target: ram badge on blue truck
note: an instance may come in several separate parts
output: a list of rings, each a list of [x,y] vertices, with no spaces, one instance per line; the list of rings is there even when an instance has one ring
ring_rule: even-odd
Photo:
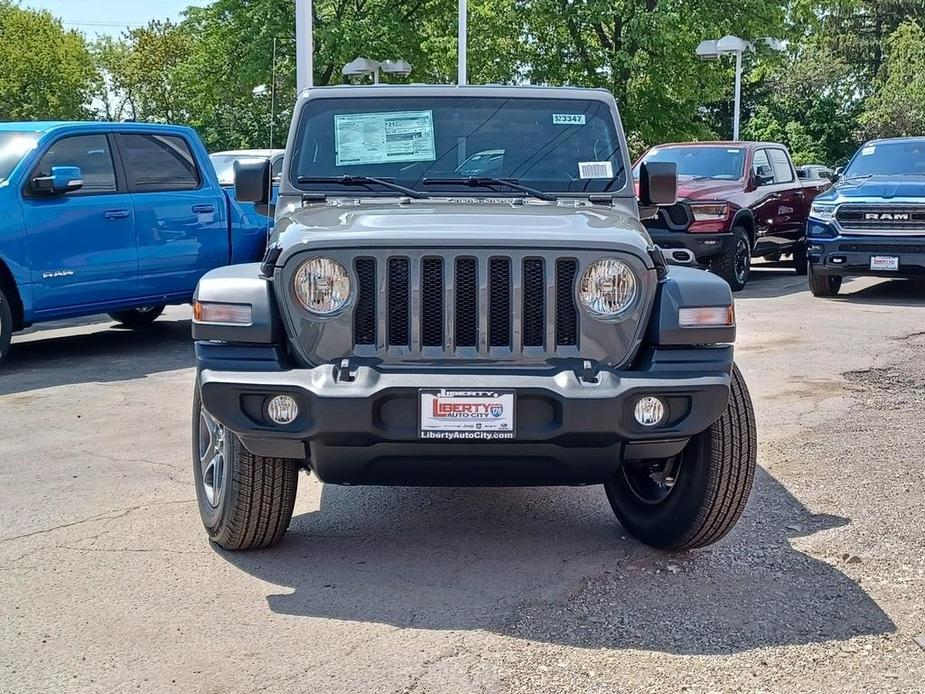
[[[210,270],[229,264],[253,261],[264,254],[267,235],[267,217],[245,212],[221,187],[201,141],[192,129],[179,126],[126,123],[33,122],[0,124],[0,361],[6,355],[13,333],[37,322],[103,313],[130,327],[148,324],[168,305],[189,302],[200,277]]]
[[[866,275],[893,278],[925,278],[925,138],[900,138],[868,142],[855,154],[832,189],[816,198],[811,208],[807,229],[807,254],[809,265],[809,286],[814,296],[834,296],[839,292],[844,277]]]

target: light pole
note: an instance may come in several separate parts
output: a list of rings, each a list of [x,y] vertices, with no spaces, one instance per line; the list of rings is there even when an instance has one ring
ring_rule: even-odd
[[[703,60],[717,60],[724,55],[735,54],[735,88],[733,126],[733,140],[739,140],[741,88],[742,62],[742,54],[747,50],[754,50],[754,46],[743,39],[728,34],[719,40],[704,40],[696,48],[696,55]]]
[[[297,93],[313,86],[313,25],[312,0],[296,0],[296,54],[297,76]]]
[[[467,84],[467,0],[458,0],[458,84],[463,85]]]
[[[346,64],[342,70],[342,74],[346,76],[368,76],[372,75],[374,84],[379,84],[380,80],[380,71],[389,74],[393,74],[406,77],[411,73],[412,67],[408,62],[402,59],[379,61],[373,60],[363,57],[359,57]]]

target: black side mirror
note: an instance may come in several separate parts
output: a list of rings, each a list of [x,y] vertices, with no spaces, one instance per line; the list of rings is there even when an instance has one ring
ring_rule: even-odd
[[[770,165],[762,164],[757,166],[755,174],[756,184],[759,186],[767,185],[773,181],[773,170]]]
[[[672,162],[649,162],[640,164],[639,171],[639,202],[644,206],[667,206],[675,204],[677,200],[677,165]]]
[[[254,162],[248,162],[234,161],[234,186],[236,199],[241,202],[251,202],[260,205],[267,205],[269,201],[271,181],[270,176],[270,163],[269,158]]]
[[[73,166],[55,166],[50,169],[52,175],[35,177],[31,182],[32,191],[45,195],[60,195],[78,190],[83,187],[82,173],[79,167]]]

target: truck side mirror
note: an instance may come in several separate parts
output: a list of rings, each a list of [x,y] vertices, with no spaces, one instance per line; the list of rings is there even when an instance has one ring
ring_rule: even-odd
[[[844,171],[844,166],[840,166],[835,168],[835,170],[830,174],[829,178],[832,183],[834,183],[841,179]]]
[[[767,185],[773,181],[773,168],[769,165],[761,164],[756,167],[755,177],[756,181],[756,185],[760,186]]]
[[[639,202],[644,206],[669,206],[675,204],[677,197],[677,165],[672,162],[650,162],[639,165]]]
[[[267,205],[269,202],[271,182],[270,175],[270,159],[263,159],[255,162],[248,162],[234,161],[234,186],[236,199],[241,202],[250,202],[260,205]]]
[[[46,195],[60,195],[78,190],[83,187],[82,173],[78,166],[53,166],[50,175],[34,177],[31,182],[31,186],[34,192]]]

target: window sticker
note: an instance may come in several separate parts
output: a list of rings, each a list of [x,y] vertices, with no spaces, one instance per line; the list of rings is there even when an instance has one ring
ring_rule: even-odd
[[[867,146],[862,149],[861,151],[861,155],[864,156],[868,156],[875,153],[876,149],[876,147],[871,145],[872,146]]]
[[[579,162],[579,179],[613,178],[613,170],[611,161],[601,161],[599,162]]]
[[[436,157],[432,110],[420,111],[345,114],[335,115],[334,129],[337,166],[346,166],[400,162],[434,161]]]
[[[586,125],[586,118],[585,114],[553,114],[552,117],[554,125]]]

